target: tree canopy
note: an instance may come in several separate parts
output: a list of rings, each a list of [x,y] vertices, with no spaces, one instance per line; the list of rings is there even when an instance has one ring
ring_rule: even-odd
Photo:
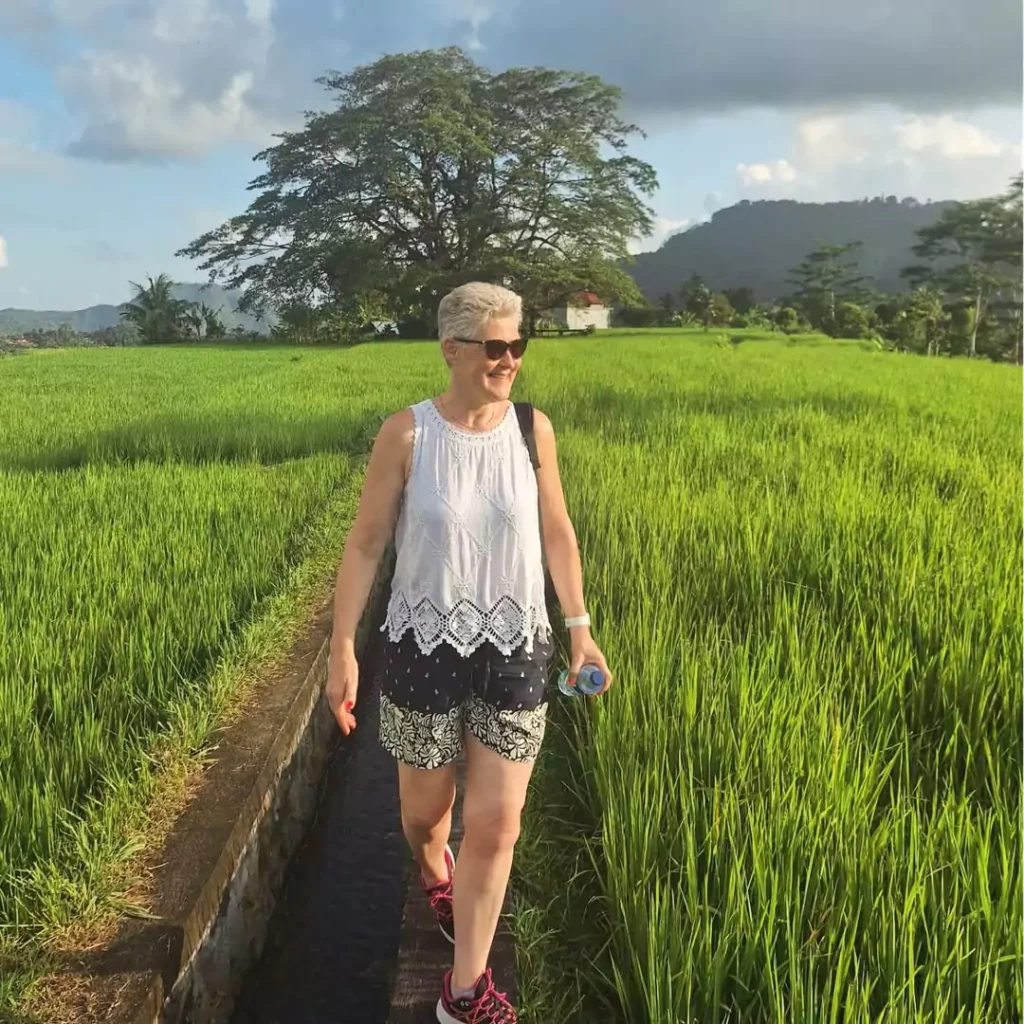
[[[827,330],[836,325],[838,305],[856,304],[866,299],[865,276],[859,272],[859,254],[863,244],[860,240],[838,245],[824,245],[814,250],[797,266],[790,271],[790,280],[798,287],[793,298],[815,325]]]
[[[927,286],[962,308],[960,315],[968,321],[968,354],[976,355],[979,331],[1013,336],[1015,349],[1019,352],[1022,245],[1022,175],[1017,175],[1002,195],[953,204],[934,224],[919,230],[914,254],[926,262],[906,267],[903,275],[916,286]]]
[[[620,90],[591,75],[537,68],[490,73],[455,48],[388,56],[345,74],[332,73],[318,80],[333,96],[334,108],[307,114],[303,130],[281,134],[279,143],[257,155],[267,167],[249,186],[257,195],[246,212],[201,236],[180,252],[231,287],[245,289],[244,306],[253,312],[299,307],[347,312],[356,320],[370,307],[395,316],[433,310],[450,287],[477,278],[504,283],[522,293],[528,316],[585,287],[609,300],[640,301],[634,282],[621,268],[630,238],[650,234],[651,211],[644,201],[657,188],[654,168],[626,153],[627,142],[640,131],[619,117]]]
[[[121,307],[120,316],[126,322],[134,326],[143,344],[152,344],[182,341],[185,333],[185,318],[189,311],[189,304],[175,297],[172,290],[174,283],[166,274],[161,274],[156,278],[149,278],[146,286],[131,282],[134,293],[132,300]]]

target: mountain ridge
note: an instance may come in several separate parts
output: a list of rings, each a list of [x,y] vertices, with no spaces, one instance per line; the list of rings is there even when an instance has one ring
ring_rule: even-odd
[[[899,272],[908,264],[920,262],[912,253],[917,231],[936,221],[952,201],[920,203],[912,199],[897,200],[894,196],[870,200],[812,203],[784,200],[744,201],[716,212],[709,220],[670,236],[658,250],[636,254],[634,264],[625,266],[651,304],[667,291],[677,295],[680,286],[695,272],[713,290],[750,287],[759,302],[774,302],[792,293],[793,285],[787,281],[788,272],[818,246],[863,241],[859,262],[863,273],[873,278],[869,283],[882,292],[899,293],[908,289]]]

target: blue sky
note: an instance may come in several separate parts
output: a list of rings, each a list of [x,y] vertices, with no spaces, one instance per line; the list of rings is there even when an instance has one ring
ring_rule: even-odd
[[[1021,14],[1018,2],[990,0],[976,9],[961,0],[862,0],[853,7],[834,0],[587,0],[504,0],[375,0],[47,0],[4,0],[0,12],[0,306],[65,309],[126,299],[129,281],[166,271],[181,280],[200,280],[196,267],[172,254],[196,235],[246,208],[248,183],[260,168],[251,158],[279,130],[300,126],[302,110],[322,108],[325,97],[312,79],[328,69],[344,70],[385,53],[458,43],[489,68],[535,64],[592,71],[623,87],[627,114],[648,133],[631,151],[656,166],[656,234],[634,248],[656,248],[667,236],[743,198],[850,199],[881,194],[927,198],[966,198],[998,191],[1021,164]]]

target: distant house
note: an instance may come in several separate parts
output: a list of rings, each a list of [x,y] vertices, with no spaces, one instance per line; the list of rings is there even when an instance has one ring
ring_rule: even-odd
[[[610,325],[610,311],[595,293],[588,291],[579,291],[569,296],[567,302],[558,307],[544,311],[544,316],[571,329],[581,329],[592,326],[596,329],[607,329]]]

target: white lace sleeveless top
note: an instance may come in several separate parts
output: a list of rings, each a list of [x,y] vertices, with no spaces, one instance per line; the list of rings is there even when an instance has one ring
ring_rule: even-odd
[[[507,656],[524,643],[531,652],[535,636],[547,641],[551,634],[545,601],[545,584],[536,476],[512,404],[498,426],[484,433],[470,433],[444,420],[431,399],[412,406],[415,423],[411,469],[396,530],[396,564],[384,627],[393,642],[412,630],[419,649],[426,655],[445,641],[466,657],[487,640]]]

